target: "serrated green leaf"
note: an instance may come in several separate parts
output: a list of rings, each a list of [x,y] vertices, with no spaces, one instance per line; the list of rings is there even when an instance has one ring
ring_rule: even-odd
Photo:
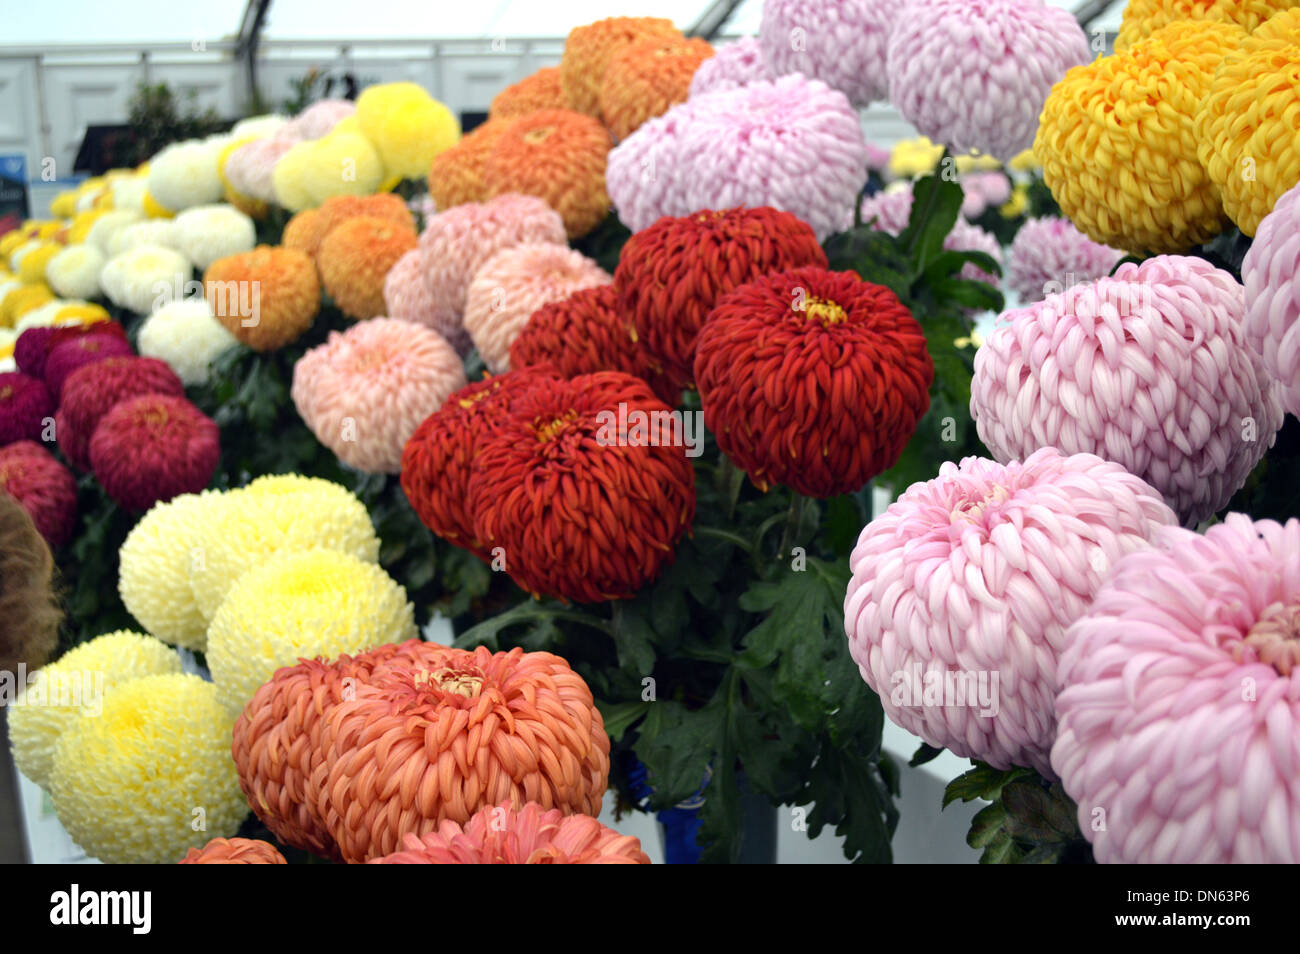
[[[977,799],[995,801],[999,796],[1004,786],[1015,779],[1032,774],[1032,770],[1024,768],[1014,768],[1004,771],[993,768],[982,762],[974,762],[974,767],[950,782],[946,787],[942,803],[942,808],[958,799],[967,802]]]
[[[923,741],[911,758],[907,764],[911,767],[917,767],[926,764],[947,750],[942,747],[935,747]],[[948,801],[944,801],[945,808]]]
[[[982,848],[992,843],[995,839],[1008,837],[1004,829],[1006,810],[1000,802],[995,802],[980,810],[973,818],[967,837],[967,844],[973,848]]]
[[[643,717],[653,703],[636,701],[638,702],[608,703],[597,700],[597,707],[601,713],[605,731],[613,742],[619,742],[627,730]]]
[[[1077,831],[1072,805],[1065,799],[1063,791],[1058,795],[1042,785],[1038,776],[1013,779],[1003,787],[1000,798],[1006,812],[1005,822],[1008,833],[1018,841],[1036,844],[1065,842],[1074,837]]]

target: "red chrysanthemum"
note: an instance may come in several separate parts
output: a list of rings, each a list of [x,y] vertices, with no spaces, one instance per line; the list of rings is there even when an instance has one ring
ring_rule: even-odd
[[[235,837],[237,838],[214,838],[201,849],[192,847],[177,864],[287,864],[286,858],[272,845],[265,841]]]
[[[609,765],[609,739],[588,685],[562,658],[545,652],[460,650],[425,643],[415,664],[385,666],[355,687],[354,698],[341,701],[328,712],[320,734],[327,767],[320,777],[318,808],[345,861],[357,863],[397,851],[405,834],[424,835],[448,819],[464,823],[484,806],[532,802],[567,813],[597,814],[606,788]]]
[[[699,334],[695,371],[706,423],[721,448],[761,489],[778,482],[806,495],[823,498],[856,491],[876,475],[894,465],[929,405],[929,388],[935,374],[923,332],[909,311],[888,288],[862,281],[854,272],[833,272],[810,266],[757,279],[722,297]]]
[[[57,344],[51,349],[44,367],[44,380],[55,399],[60,401],[63,384],[72,373],[82,367],[112,357],[131,356],[134,352],[127,341],[113,334],[90,334],[73,338]]]
[[[623,310],[630,316],[639,338],[672,376],[684,384],[692,382],[696,336],[720,296],[761,275],[811,265],[827,267],[827,259],[811,227],[794,215],[768,207],[706,210],[680,218],[664,218],[635,234],[624,244],[614,278]]]
[[[673,558],[675,546],[692,522],[695,508],[694,472],[687,455],[689,435],[681,417],[657,398],[644,381],[619,372],[600,372],[533,388],[520,395],[497,426],[482,436],[472,465],[467,510],[473,515],[475,535],[483,547],[504,557],[506,571],[525,590],[583,603],[630,597],[655,578]]]
[[[54,410],[53,398],[43,381],[22,372],[2,372],[0,376],[0,447],[22,440],[40,440],[44,426],[43,422]]]
[[[163,394],[184,398],[184,387],[179,378],[164,361],[153,358],[128,356],[107,359],[84,366],[69,375],[64,385],[58,410],[55,419],[58,444],[64,455],[73,466],[82,471],[90,470],[89,449],[90,440],[101,418],[122,399],[147,394]]]
[[[71,472],[39,443],[23,440],[0,448],[0,489],[14,497],[27,511],[40,532],[52,549],[56,549],[71,537],[75,525],[77,493],[76,482]]]
[[[612,284],[577,291],[566,298],[546,305],[534,312],[510,349],[510,367],[517,368],[550,362],[566,377],[602,371],[620,371],[645,380],[659,398],[671,407],[679,403],[682,389],[662,372],[638,339],[630,321],[620,307],[618,293]]]
[[[45,326],[27,329],[21,333],[15,342],[13,357],[19,370],[34,377],[44,379],[46,362],[53,348],[70,339],[90,334],[109,334],[126,340],[125,329],[120,323],[107,321],[81,325]]]
[[[90,440],[89,454],[92,470],[110,498],[129,511],[143,512],[156,503],[186,493],[196,493],[208,486],[220,457],[218,426],[186,399],[162,394],[147,394],[120,401],[101,419]]]
[[[472,383],[448,397],[440,408],[420,425],[404,446],[400,483],[413,508],[424,524],[441,537],[476,554],[486,561],[491,553],[476,540],[472,514],[468,511],[467,498],[472,463],[482,434],[504,416],[512,403],[519,395],[540,381],[554,380],[557,376],[551,367],[529,367]]]
[[[558,810],[545,811],[540,805],[530,802],[518,811],[508,802],[480,809],[465,826],[447,820],[436,830],[420,836],[408,834],[403,837],[402,850],[370,862],[374,864],[650,864],[637,837],[619,834],[588,815],[565,815]]]

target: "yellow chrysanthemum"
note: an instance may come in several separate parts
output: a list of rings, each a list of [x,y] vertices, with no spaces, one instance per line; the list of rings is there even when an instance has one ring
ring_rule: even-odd
[[[1243,43],[1243,49],[1252,50],[1271,42],[1279,42],[1287,45],[1300,41],[1300,0],[1289,9],[1276,13],[1258,26]]]
[[[404,591],[381,567],[336,550],[322,549],[281,553],[243,575],[230,589],[209,626],[206,657],[222,703],[237,714],[260,687],[279,668],[294,664],[301,658],[353,654],[384,644],[401,642],[416,636],[413,611]]]
[[[60,193],[51,201],[50,208],[51,214],[61,219],[72,219],[76,213],[76,202],[77,196],[75,190],[68,189]]]
[[[1222,204],[1229,218],[1247,235],[1254,236],[1261,220],[1270,212],[1279,197],[1300,181],[1300,35],[1290,44],[1280,40],[1264,41],[1251,52],[1223,61],[1196,116],[1195,130],[1199,141],[1199,159],[1222,194]]]
[[[48,788],[56,744],[60,736],[83,711],[94,717],[99,716],[105,693],[111,688],[141,677],[181,671],[181,658],[175,651],[153,637],[129,631],[119,631],[95,638],[72,649],[55,662],[29,676],[29,682],[8,714],[10,736],[16,765],[31,781]]]
[[[954,164],[957,170],[961,174],[978,171],[993,171],[1002,169],[1002,163],[995,157],[981,153],[958,155],[954,157]]]
[[[912,140],[905,140],[896,144],[890,156],[888,171],[894,178],[911,178],[928,174],[933,171],[944,151],[944,145],[932,143],[927,137],[922,136]]]
[[[66,237],[69,245],[83,244],[87,241],[92,227],[99,218],[107,214],[107,210],[92,210],[83,212],[79,212],[72,218],[67,230]]]
[[[37,233],[36,237],[41,240],[48,240],[53,238],[63,227],[62,221],[58,220],[43,220],[36,223],[37,229]]]
[[[293,212],[298,212],[313,206],[313,200],[305,185],[306,173],[314,146],[314,141],[303,141],[295,144],[274,164],[272,175],[272,183],[276,201],[281,206]]]
[[[1025,213],[1029,206],[1028,193],[1028,186],[1022,183],[1016,185],[1009,200],[999,207],[999,212],[1004,218],[1011,219],[1017,218]]]
[[[1042,111],[1034,151],[1043,165],[1043,178],[1065,215],[1092,240],[1135,253],[1181,252],[1215,237],[1226,224],[1219,191],[1197,157],[1196,112],[1224,55],[1237,47],[1245,32],[1238,26],[1221,22],[1186,20],[1173,23],[1132,46],[1129,51],[1072,68],[1052,89]]]
[[[78,324],[85,325],[108,321],[111,317],[105,308],[99,305],[82,301],[64,303],[56,310],[53,324]]]
[[[173,218],[176,213],[164,206],[150,193],[146,191],[143,198],[142,205],[142,210],[144,215],[149,218]]]
[[[14,251],[28,240],[20,230],[14,230],[0,237],[0,260],[7,262],[9,258]]]
[[[27,284],[35,284],[45,280],[47,264],[62,250],[63,246],[56,243],[46,241],[23,256],[18,267],[18,273],[20,280]]]
[[[415,83],[398,82],[370,86],[357,98],[355,118],[361,131],[377,150],[388,177],[419,179],[425,177],[434,157],[458,143],[461,133],[459,122],[451,111]]]
[[[59,820],[77,844],[89,854],[107,863],[171,863],[214,837],[233,836],[249,813],[230,748],[234,717],[218,702],[216,686],[192,674],[151,675],[117,687],[105,695],[103,713],[97,718],[80,718],[64,733],[57,746],[49,791]]]
[[[0,326],[14,327],[20,319],[29,312],[55,300],[55,296],[48,286],[42,283],[23,286],[6,294],[0,305]]]
[[[1032,148],[1023,151],[1012,158],[1007,164],[1009,169],[1016,172],[1026,173],[1036,171],[1041,169],[1041,165],[1034,153]]]
[[[334,195],[369,195],[378,192],[386,175],[380,155],[368,138],[358,133],[340,133],[332,132],[311,144],[303,174],[303,184],[311,200],[310,204],[313,208]],[[279,174],[273,176],[273,181],[279,183]]]
[[[1202,21],[1232,23],[1250,32],[1279,11],[1300,5],[1300,0],[1128,0],[1114,46],[1116,52],[1122,52],[1165,26],[1178,21]]]
[[[378,559],[379,541],[364,504],[344,487],[326,480],[291,474],[260,477],[244,488],[229,492],[196,535],[197,552],[190,564],[190,583],[196,603],[205,619],[211,620],[231,585],[244,573],[280,552],[325,547],[343,552],[374,564]]]

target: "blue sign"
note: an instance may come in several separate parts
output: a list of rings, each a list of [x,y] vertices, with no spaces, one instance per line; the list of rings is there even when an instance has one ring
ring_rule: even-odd
[[[0,154],[0,235],[15,228],[24,220],[30,217],[26,169],[26,156],[21,154]]]

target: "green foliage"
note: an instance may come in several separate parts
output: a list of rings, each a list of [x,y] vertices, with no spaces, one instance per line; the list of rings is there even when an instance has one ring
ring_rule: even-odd
[[[124,152],[114,158],[118,166],[134,166],[150,158],[166,146],[175,142],[212,135],[225,129],[229,124],[223,121],[211,107],[201,111],[197,104],[197,92],[191,89],[182,97],[178,97],[167,83],[148,84],[143,82],[138,84],[129,104],[129,116],[130,136]]]
[[[1081,834],[1077,822],[1077,807],[1058,782],[1048,782],[1029,768],[1017,768],[1001,771],[972,759],[973,768],[948,784],[943,799],[943,807],[959,799],[964,802],[979,800],[990,802],[973,817],[967,841],[971,847],[983,850],[981,863],[995,864],[1087,863],[1093,861],[1091,847]]]

